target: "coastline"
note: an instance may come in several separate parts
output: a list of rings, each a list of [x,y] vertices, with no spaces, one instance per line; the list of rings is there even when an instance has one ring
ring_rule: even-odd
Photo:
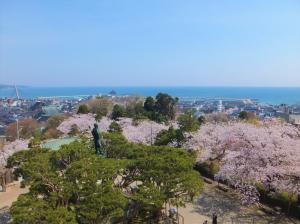
[[[164,92],[181,99],[198,100],[200,99],[207,100],[215,99],[214,100],[222,99],[241,100],[245,99],[254,100],[262,104],[270,104],[272,105],[287,104],[291,105],[296,104],[300,104],[300,87],[207,87],[203,86],[195,87],[192,86],[188,87],[141,87],[125,87],[115,86],[97,87],[93,86],[89,87],[24,87],[20,86],[18,90],[21,98],[46,98],[50,97],[65,98],[77,98],[95,95],[107,95],[112,90],[116,91],[118,96],[126,96],[130,95],[143,96],[153,96],[160,92]],[[7,88],[3,89],[0,89],[0,98],[11,98],[16,96],[14,88]]]

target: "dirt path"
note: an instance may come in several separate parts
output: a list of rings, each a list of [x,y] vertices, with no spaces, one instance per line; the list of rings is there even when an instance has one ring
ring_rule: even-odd
[[[5,207],[10,207],[14,201],[16,201],[19,195],[22,194],[23,194],[28,192],[28,188],[20,188],[20,182],[17,181],[12,183],[7,187],[6,192],[0,192],[0,209],[1,209]]]

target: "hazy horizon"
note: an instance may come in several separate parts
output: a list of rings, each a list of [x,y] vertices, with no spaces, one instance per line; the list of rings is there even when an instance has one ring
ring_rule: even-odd
[[[142,88],[142,87],[146,88],[161,87],[168,87],[177,88],[175,87],[182,88],[189,88],[187,87],[195,88],[200,87],[198,88],[206,87],[219,88],[217,87],[224,88],[300,88],[300,84],[299,86],[262,86],[256,85],[258,86],[234,85],[36,85],[16,84],[12,84],[0,83],[0,87],[3,86],[7,86],[11,88],[15,86],[20,87],[44,88],[69,88],[76,87],[74,88],[101,87],[106,87],[104,88],[113,87],[138,87]]]
[[[300,1],[292,0],[240,1],[236,0],[220,1],[201,1],[197,0],[181,1],[162,0],[145,1],[141,0],[65,1],[56,0],[39,2],[31,0],[0,1],[0,83],[47,87],[106,86],[221,86],[234,87],[300,87]]]

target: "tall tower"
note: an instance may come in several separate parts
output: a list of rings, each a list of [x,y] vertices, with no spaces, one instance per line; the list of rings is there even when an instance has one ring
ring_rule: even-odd
[[[16,85],[14,85],[15,89],[15,91],[17,99],[18,101],[20,99],[18,90]]]
[[[218,112],[222,112],[223,110],[223,105],[222,100],[219,100],[218,107],[217,108]]]

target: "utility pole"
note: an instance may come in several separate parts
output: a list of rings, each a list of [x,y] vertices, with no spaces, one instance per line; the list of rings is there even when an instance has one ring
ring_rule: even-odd
[[[16,122],[16,126],[17,136],[18,141],[19,139],[19,121],[17,117]]]
[[[152,121],[151,124],[151,146],[153,145],[152,134],[153,134],[152,125]]]

